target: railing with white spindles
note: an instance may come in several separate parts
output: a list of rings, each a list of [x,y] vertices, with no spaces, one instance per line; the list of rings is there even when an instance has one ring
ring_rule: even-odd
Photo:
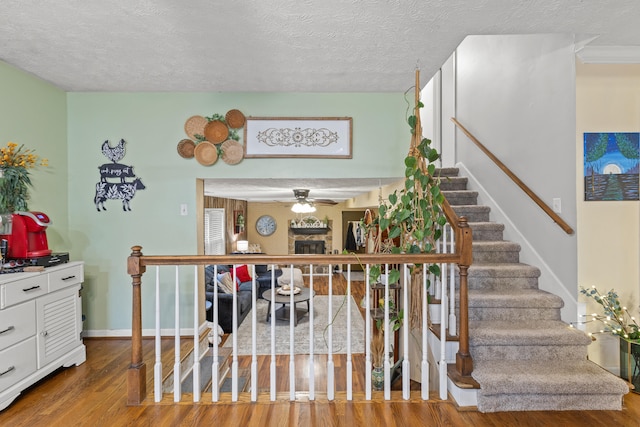
[[[373,399],[371,344],[375,322],[372,311],[381,307],[372,303],[370,267],[377,264],[381,267],[383,287],[382,334],[384,343],[383,366],[385,375],[382,397],[389,401],[392,391],[392,369],[401,359],[402,399],[410,399],[411,365],[419,368],[415,376],[422,383],[420,398],[429,399],[429,354],[433,355],[439,365],[440,397],[446,399],[446,379],[445,342],[449,323],[449,335],[455,335],[456,326],[460,328],[460,349],[456,358],[456,365],[465,369],[472,367],[467,344],[461,341],[465,334],[466,310],[466,269],[470,263],[470,230],[462,220],[447,228],[435,254],[381,254],[297,255],[270,256],[261,254],[224,256],[147,256],[142,254],[141,247],[134,247],[128,262],[134,293],[132,343],[132,362],[128,370],[129,404],[140,404],[146,393],[145,362],[142,358],[142,331],[141,294],[142,276],[148,266],[156,266],[155,293],[155,356],[153,384],[155,402],[163,400],[163,366],[161,322],[173,322],[173,400],[177,402],[183,399],[182,382],[190,375],[194,389],[187,392],[194,403],[204,398],[211,401],[277,400],[287,391],[289,400],[296,400],[300,394],[313,401],[320,392],[329,400]],[[271,266],[270,281],[268,292],[271,297],[268,342],[259,342],[256,332],[259,322],[267,322],[258,318],[256,309],[243,321],[251,324],[250,356],[241,355],[239,349],[238,291],[234,286],[232,294],[232,330],[226,341],[231,342],[230,393],[221,391],[221,349],[214,340],[219,322],[219,288],[213,287],[212,311],[214,315],[209,324],[214,332],[213,348],[201,351],[201,333],[205,328],[202,293],[203,281],[198,273],[205,266],[214,264],[214,277],[218,277],[217,265],[240,265],[245,263],[252,268],[251,295],[252,307],[256,307],[260,296],[254,266],[260,264]],[[288,301],[288,372],[281,369],[276,346],[276,266],[282,266],[282,275],[288,275],[290,286],[294,286],[294,268],[308,268],[304,286],[309,288],[308,334],[296,342],[297,315],[294,293],[290,291]],[[440,326],[441,348],[429,349],[428,296],[438,288],[440,296]],[[400,269],[398,299],[393,310],[403,310],[399,332],[400,346],[396,348],[390,321],[398,312],[391,312],[390,265]],[[352,306],[361,302],[352,300],[355,294],[363,297],[364,348],[354,348]],[[319,266],[331,273],[335,265],[346,265],[346,287],[339,292],[346,299],[337,307],[333,305],[334,279],[332,274],[315,274]],[[181,313],[193,312],[192,339],[193,351],[190,357],[181,350],[181,339],[187,329],[181,325]],[[314,344],[314,324],[319,322],[323,329],[323,337],[326,344],[326,365],[318,366],[318,349]],[[411,337],[409,308],[413,305],[422,313],[419,341]],[[313,297],[319,282],[328,295],[326,313],[318,312]],[[460,320],[455,317],[455,282],[456,264],[460,273]],[[166,319],[160,304],[169,297],[173,287],[174,301],[173,319]],[[334,325],[347,332],[340,354],[336,354]],[[239,382],[240,366],[248,366],[248,393]],[[421,302],[411,304],[412,287],[419,286],[423,289]],[[325,372],[326,390],[317,390],[316,371]],[[352,266],[364,266],[364,279],[352,280]],[[442,276],[436,279],[426,268],[432,264],[441,264]],[[258,379],[269,375],[269,393],[261,393]],[[182,280],[185,270],[181,266],[194,266],[193,280]],[[345,309],[346,325],[335,325],[337,313]],[[205,353],[211,354],[211,373],[201,364]],[[164,271],[161,266],[173,266],[175,270],[174,284]],[[201,391],[201,383],[211,383],[210,395]],[[354,385],[363,383],[354,380],[354,373],[364,380],[364,390]],[[412,274],[421,272],[421,282],[412,282]],[[308,341],[308,354],[297,349]],[[411,354],[419,354],[420,359],[411,364]],[[418,342],[417,352],[409,349],[413,342]],[[283,377],[288,377],[288,390],[283,384]],[[298,368],[300,364],[308,364],[308,370]],[[192,292],[194,298],[180,298]],[[392,359],[395,350],[400,360]],[[260,366],[269,367],[263,373]],[[233,268],[234,284],[237,274]],[[309,360],[297,358],[302,354]],[[337,356],[342,363],[336,365]],[[428,292],[428,280],[432,285]],[[459,374],[469,375],[470,371]]]

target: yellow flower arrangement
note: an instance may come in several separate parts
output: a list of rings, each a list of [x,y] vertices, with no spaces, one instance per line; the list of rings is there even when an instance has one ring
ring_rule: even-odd
[[[29,196],[28,188],[32,185],[28,170],[40,166],[48,166],[48,160],[35,154],[34,150],[26,148],[13,142],[8,142],[5,147],[0,148],[0,213],[12,213],[18,211],[24,211],[28,210],[27,203]]]

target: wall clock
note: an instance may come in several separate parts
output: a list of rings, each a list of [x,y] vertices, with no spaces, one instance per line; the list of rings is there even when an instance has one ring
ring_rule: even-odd
[[[263,215],[258,218],[256,222],[256,229],[259,234],[263,236],[270,236],[275,232],[276,228],[276,221],[272,216],[268,215]]]

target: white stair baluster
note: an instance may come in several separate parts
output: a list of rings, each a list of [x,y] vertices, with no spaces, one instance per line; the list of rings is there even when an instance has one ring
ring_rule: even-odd
[[[366,381],[365,390],[365,400],[371,400],[371,386],[372,388],[371,379],[372,364],[371,359],[371,330],[372,326],[371,317],[371,309],[370,284],[370,280],[369,276],[370,272],[370,265],[366,264],[365,291],[365,383]]]
[[[403,314],[404,318],[402,319],[403,343],[402,381],[403,383],[403,398],[407,401],[410,397],[410,381],[409,338],[409,305],[408,292],[411,285],[411,278],[407,264],[403,264],[403,271],[404,275],[403,284]],[[397,311],[400,308],[396,307]]]
[[[199,303],[198,280],[198,266],[194,265],[194,307],[193,346],[194,344],[193,353],[192,378],[193,380],[193,402],[199,402],[201,398],[200,379],[200,359],[201,355],[200,352],[199,329]]]
[[[289,315],[290,349],[289,365],[290,393],[290,400],[295,402],[295,336],[295,332],[294,332],[296,317],[297,317],[296,308],[294,300],[295,295],[294,294],[295,285],[294,276],[294,266],[293,263],[290,267],[290,279],[289,283],[290,287]]]
[[[154,398],[155,402],[159,402],[162,398],[162,372],[161,349],[161,333],[160,300],[160,289],[159,266],[156,266],[155,298],[155,353],[154,376]]]
[[[332,286],[332,275],[329,276],[329,281],[328,315],[327,341],[328,346],[327,363],[327,399],[330,401],[334,400],[335,396],[334,371],[333,350],[333,328],[332,324],[333,316],[332,297],[333,293]]]
[[[421,396],[423,400],[429,400],[429,373],[428,350],[428,318],[427,314],[428,306],[427,302],[428,296],[426,291],[427,287],[427,281],[428,277],[427,264],[423,264],[422,280],[422,284],[424,291],[422,295],[422,353],[421,376]]]
[[[257,338],[256,334],[257,328],[257,309],[251,310],[252,316],[251,320],[252,326],[252,348],[251,371],[251,401],[253,402],[257,401],[257,393],[258,389],[257,385],[258,379],[257,344]],[[252,307],[257,307],[257,289],[255,269],[255,265],[251,265],[252,289]]]
[[[212,370],[212,401],[216,403],[219,399],[219,386],[220,382],[219,373],[219,348],[217,344],[218,330],[219,321],[218,314],[218,285],[214,286],[213,305],[213,315],[212,322],[213,324],[211,333],[214,335]],[[214,268],[214,273],[213,277],[217,279],[217,264]]]
[[[449,333],[452,337],[458,335],[457,330],[457,320],[455,307],[456,303],[455,294],[455,265],[452,263],[449,268],[449,276],[450,292],[449,290],[450,300],[449,320],[448,325]],[[451,252],[453,253],[455,249],[455,236],[452,229],[451,231],[450,242]]]
[[[350,401],[353,399],[353,377],[352,366],[351,339],[352,330],[351,326],[351,265],[349,263],[347,273],[347,287],[346,291],[347,305],[347,349],[346,371],[347,400]]]
[[[238,345],[237,341],[238,331],[238,323],[237,278],[237,266],[233,264],[233,272],[232,277],[234,286],[232,286],[232,349],[232,364],[231,368],[232,382],[232,401],[235,402],[238,400]]]
[[[383,324],[384,352],[384,400],[390,400],[390,385],[390,368],[391,368],[389,355],[390,351],[390,343],[389,322],[390,315],[389,310],[389,265],[385,263],[385,270],[384,303],[384,320]]]
[[[181,398],[181,381],[182,379],[180,363],[180,323],[179,319],[180,309],[180,300],[179,277],[179,268],[176,264],[175,269],[175,291],[174,324],[174,398],[174,402],[180,402]]]
[[[276,282],[275,273],[275,265],[272,265],[271,276],[271,299],[272,303],[270,305],[271,312],[270,316],[271,348],[270,378],[270,401],[276,401],[277,382],[276,357],[276,346],[275,339],[276,341],[275,324],[275,303],[274,303],[276,296],[275,286]]]
[[[311,297],[309,301],[309,314],[308,312],[309,320],[309,372],[309,400],[311,401],[315,400],[315,373],[314,350],[314,342],[315,338],[314,333],[314,306],[313,302],[314,300],[313,275],[311,275],[309,285],[310,293]],[[312,271],[312,265],[310,265],[310,271]],[[329,265],[329,271],[331,271],[331,265]]]

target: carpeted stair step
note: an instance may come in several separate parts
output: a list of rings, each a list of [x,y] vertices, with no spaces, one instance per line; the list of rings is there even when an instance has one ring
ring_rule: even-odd
[[[448,176],[442,176],[440,183],[440,187],[441,191],[447,191],[466,190],[468,181],[468,177]]]
[[[531,360],[513,361],[474,361],[473,377],[481,386],[478,395],[478,410],[482,412],[546,410],[620,410],[622,406],[622,396],[629,391],[626,383],[592,362],[586,360],[554,360],[552,364],[547,360],[535,361]]]
[[[434,175],[437,177],[437,176],[444,177],[458,177],[459,173],[459,168],[451,167],[447,168],[436,168]]]
[[[491,360],[497,363],[503,360],[570,360],[581,360],[587,357],[587,347],[591,342],[591,338],[561,321],[555,320],[528,319],[516,321],[500,321],[490,320],[469,322],[469,339],[470,352],[474,361]]]
[[[493,222],[474,222],[469,224],[472,230],[473,241],[502,241],[503,239],[504,224],[497,223]]]
[[[464,190],[457,190],[455,191],[442,191],[442,193],[447,200],[451,206],[458,205],[476,205],[477,203],[478,192],[474,191]]]
[[[470,205],[457,205],[452,207],[457,216],[460,217],[465,216],[468,222],[488,222],[490,214],[490,207],[486,206]]]
[[[564,305],[563,299],[555,295],[538,289],[515,289],[510,291],[478,290],[470,290],[468,300],[470,321],[494,320],[508,320],[512,321],[521,320],[561,320],[560,310]]]
[[[520,250],[521,248],[519,244],[507,241],[473,241],[472,245],[473,251],[473,262],[484,263],[518,263]]]
[[[538,279],[541,273],[538,268],[526,264],[518,263],[473,263],[468,270],[468,286],[469,290],[474,289],[499,290],[522,289],[538,289]],[[456,288],[459,289],[459,277],[457,274],[456,279]]]

